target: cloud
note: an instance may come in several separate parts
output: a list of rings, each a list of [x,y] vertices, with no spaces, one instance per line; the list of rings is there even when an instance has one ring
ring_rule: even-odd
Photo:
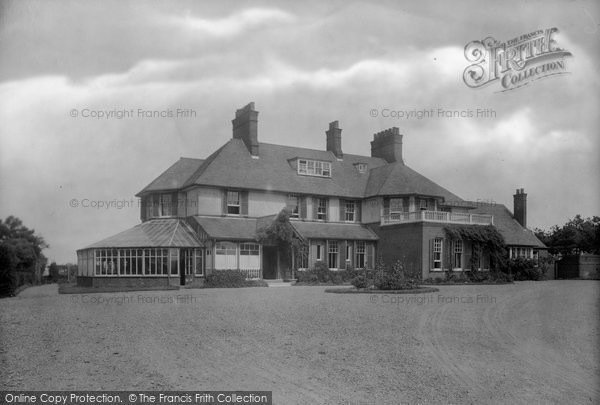
[[[182,30],[186,30],[194,34],[202,34],[217,38],[225,38],[239,35],[260,27],[290,23],[295,20],[294,16],[287,12],[278,9],[256,8],[252,8],[242,10],[223,18],[210,19],[192,16],[190,12],[183,16],[169,16],[165,18],[157,17],[164,23]]]

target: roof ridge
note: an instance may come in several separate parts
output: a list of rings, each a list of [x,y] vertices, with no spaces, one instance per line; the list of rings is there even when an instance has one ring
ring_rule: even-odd
[[[170,245],[168,246],[172,246],[173,242],[173,240],[177,231],[180,221],[179,219],[176,223],[175,227],[173,231],[170,239],[168,244]]]
[[[194,184],[196,181],[222,151],[226,146],[230,144],[233,138],[232,138],[205,159],[204,158],[200,166],[183,184],[181,188],[184,188]]]

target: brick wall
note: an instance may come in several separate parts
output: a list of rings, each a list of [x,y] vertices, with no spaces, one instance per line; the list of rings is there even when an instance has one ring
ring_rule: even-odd
[[[377,245],[377,256],[382,258],[386,265],[391,265],[398,260],[403,261],[407,273],[414,277],[424,277],[423,259],[423,255],[429,252],[423,252],[423,225],[420,223],[412,223],[382,226],[378,223],[374,223],[368,225],[380,238]]]
[[[600,255],[595,255],[586,254],[582,255],[567,255],[557,262],[557,278],[567,279],[571,278],[594,279],[600,279]]]
[[[87,287],[157,287],[169,285],[169,277],[85,277],[79,276],[77,279],[77,285]],[[179,278],[173,278],[177,280],[177,285],[179,285]]]

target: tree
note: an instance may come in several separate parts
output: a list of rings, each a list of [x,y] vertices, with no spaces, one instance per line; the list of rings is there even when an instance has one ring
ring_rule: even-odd
[[[572,254],[587,253],[600,254],[600,217],[584,218],[577,214],[574,219],[568,221],[561,227],[555,225],[548,231],[540,229],[535,229],[536,236],[548,247],[551,254]]]
[[[289,212],[285,207],[269,226],[262,228],[257,231],[257,240],[261,243],[272,243],[277,244],[280,249],[288,258],[290,264],[294,265],[295,254],[303,250],[302,248],[306,245],[304,241],[297,237],[295,231],[290,223]]]
[[[12,294],[17,286],[17,272],[29,272],[33,281],[37,283],[41,282],[41,276],[47,260],[42,251],[49,246],[40,235],[36,235],[35,230],[27,228],[18,217],[9,216],[4,221],[0,219],[0,270],[3,286],[3,290],[0,294],[4,295],[5,292]]]
[[[14,247],[8,244],[0,243],[0,297],[8,296],[12,296],[17,286],[16,273],[16,266],[18,259]]]
[[[51,281],[57,281],[59,277],[59,270],[58,265],[54,262],[52,262],[49,267],[49,277]]]

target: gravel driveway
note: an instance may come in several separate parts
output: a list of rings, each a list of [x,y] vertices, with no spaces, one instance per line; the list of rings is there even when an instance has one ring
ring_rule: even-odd
[[[305,287],[190,290],[78,295],[57,295],[56,286],[43,286],[25,290],[19,297],[0,300],[0,385],[6,389],[89,389],[273,390],[275,404],[404,403],[600,403],[600,348],[599,343],[600,281],[547,281],[495,286],[440,286],[438,293],[399,296],[327,294],[322,287]]]

